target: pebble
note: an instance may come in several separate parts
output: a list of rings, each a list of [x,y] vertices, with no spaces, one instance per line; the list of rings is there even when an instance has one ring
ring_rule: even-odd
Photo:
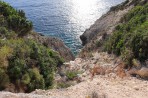
[[[140,89],[138,87],[134,87],[134,89],[138,91]]]

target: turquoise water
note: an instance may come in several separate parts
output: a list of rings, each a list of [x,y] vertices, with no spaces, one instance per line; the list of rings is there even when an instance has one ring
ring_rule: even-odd
[[[47,36],[54,36],[62,39],[67,46],[74,52],[72,53],[76,53],[82,48],[81,44],[80,35],[88,28],[103,14],[108,11],[110,7],[118,4],[124,1],[125,0],[2,0],[9,3],[14,7],[17,9],[21,9],[24,10],[28,18],[33,22],[34,26],[34,30]]]

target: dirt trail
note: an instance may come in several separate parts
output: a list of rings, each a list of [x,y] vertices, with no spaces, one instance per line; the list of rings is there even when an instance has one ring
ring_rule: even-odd
[[[46,90],[48,91],[42,90],[37,90],[32,93],[28,94],[22,94],[24,93],[16,94],[15,94],[7,92],[0,92],[0,98],[92,98],[88,96],[92,96],[92,93],[97,93],[99,97],[97,98],[147,98],[148,94],[148,81],[138,80],[139,79],[129,77],[127,78],[122,79],[118,77],[114,74],[108,74],[110,75],[102,76],[94,76],[96,77],[92,80],[88,80],[71,87],[70,87],[66,89],[62,89]]]
[[[80,77],[82,82],[68,88],[64,89],[60,89],[44,90],[35,90],[34,92],[27,94],[21,93],[13,94],[15,93],[5,92],[0,92],[0,98],[147,98],[148,96],[148,81],[142,80],[132,77],[126,77],[122,78],[118,77],[115,73],[111,73],[104,75],[95,75],[92,80],[91,77],[89,70],[94,66],[99,65],[103,66],[107,68],[108,67],[112,68],[116,66],[114,58],[112,55],[108,55],[107,53],[94,53],[92,58],[86,59],[85,60],[80,58],[75,59],[75,61],[72,61],[66,64],[70,64],[69,68],[72,70],[79,70],[84,72],[78,76]],[[97,96],[99,97],[92,97],[93,95]]]

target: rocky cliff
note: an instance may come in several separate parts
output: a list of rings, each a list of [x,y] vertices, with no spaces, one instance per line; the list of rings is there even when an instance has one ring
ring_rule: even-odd
[[[84,46],[82,50],[79,55],[81,57],[83,57],[87,55],[87,56],[91,54],[88,54],[94,51],[97,51],[103,49],[99,46],[101,46],[104,41],[112,34],[115,29],[116,26],[120,24],[122,20],[121,20],[125,14],[127,14],[135,5],[140,4],[144,4],[148,2],[147,0],[126,0],[126,1],[116,6],[110,8],[110,9],[107,13],[97,20],[96,21],[93,25],[84,32],[80,37],[80,38],[82,41],[82,43]],[[98,46],[100,47],[99,49],[98,50]]]
[[[65,45],[63,41],[57,38],[49,36],[45,36],[41,34],[35,33],[37,32],[32,31],[32,33],[25,36],[24,37],[24,38],[31,39],[32,39],[40,43],[49,48],[50,48],[59,53],[60,56],[64,58],[65,62],[66,61],[74,60],[75,57],[74,56],[70,49]]]

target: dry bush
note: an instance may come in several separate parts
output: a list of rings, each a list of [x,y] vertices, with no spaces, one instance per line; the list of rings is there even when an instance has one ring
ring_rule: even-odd
[[[100,66],[95,66],[90,70],[91,78],[92,78],[96,75],[105,75],[105,73],[106,69]]]
[[[99,98],[98,94],[96,92],[92,92],[92,98]]]
[[[84,97],[87,98],[106,98],[106,95],[104,94],[100,95],[96,92],[94,90],[91,94],[91,95]]]
[[[117,76],[120,76],[118,77],[123,78],[127,76],[125,70],[124,71],[125,64],[122,62],[118,64],[117,71],[116,72]]]

